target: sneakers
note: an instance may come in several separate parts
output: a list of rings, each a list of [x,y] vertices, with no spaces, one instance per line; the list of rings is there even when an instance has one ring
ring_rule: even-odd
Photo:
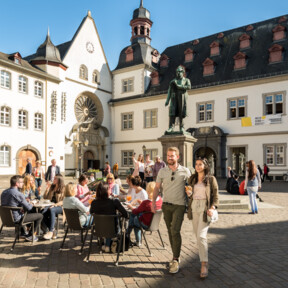
[[[136,245],[137,247],[141,247],[142,246],[142,242],[140,241],[136,241]]]
[[[43,238],[46,240],[51,240],[52,236],[53,238],[53,233],[54,232],[51,231],[47,232],[47,233],[43,235]]]
[[[57,231],[58,230],[54,229],[52,238],[53,240],[57,239]]]
[[[179,262],[176,260],[171,260],[173,261],[169,263],[169,273],[175,274],[176,273],[179,271]]]
[[[29,237],[29,233],[21,233],[20,235],[20,239],[25,239]]]
[[[172,259],[168,264],[167,266],[169,269],[172,264],[174,259]],[[181,263],[180,256],[178,259],[178,263],[180,264]]]
[[[34,240],[34,242],[37,242],[39,240],[37,236],[34,235],[34,239],[33,240],[33,236],[26,237],[25,240],[31,242]]]
[[[110,247],[108,246],[102,245],[102,251],[106,253],[110,253]]]

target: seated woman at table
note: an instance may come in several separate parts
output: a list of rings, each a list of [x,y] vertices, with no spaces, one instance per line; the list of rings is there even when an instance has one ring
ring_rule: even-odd
[[[96,198],[91,204],[90,213],[98,214],[103,215],[116,215],[117,211],[119,211],[123,217],[127,218],[128,216],[127,212],[121,204],[119,200],[116,198],[109,198],[109,188],[107,184],[100,183],[97,188],[96,193]],[[110,238],[106,238],[105,245],[102,246],[102,250],[105,252],[109,253],[110,252],[111,240]],[[117,225],[118,227],[118,222]]]
[[[63,208],[68,209],[78,209],[79,211],[79,219],[82,226],[83,227],[88,227],[91,216],[89,210],[89,208],[87,207],[77,198],[75,196],[77,192],[77,187],[76,185],[72,183],[68,183],[65,187],[64,199],[63,202]]]
[[[141,202],[148,199],[148,196],[146,191],[140,186],[142,182],[142,180],[139,175],[134,177],[131,177],[131,182],[133,190],[132,189],[131,196],[132,196],[130,208],[134,208],[140,204],[141,204]]]
[[[107,183],[109,191],[110,196],[114,197],[118,197],[120,193],[119,186],[119,185],[115,183],[114,175],[111,173],[109,173],[106,178]]]
[[[26,175],[24,179],[24,184],[22,189],[22,193],[23,193],[26,200],[26,201],[31,202],[29,201],[35,198],[39,199],[39,196],[38,191],[35,184],[35,180],[33,175]]]
[[[43,239],[50,240],[51,238],[56,239],[57,237],[57,232],[54,227],[55,225],[56,217],[60,214],[64,215],[63,214],[63,210],[62,208],[65,188],[64,181],[63,177],[57,174],[54,178],[53,182],[51,186],[50,187],[49,183],[44,194],[43,198],[49,200],[53,202],[51,206],[47,207],[44,208],[41,213],[43,214],[43,221],[49,230],[48,232],[43,235]]]
[[[146,187],[149,199],[147,200],[142,201],[142,202],[139,207],[132,210],[132,214],[130,216],[129,222],[128,233],[130,234],[133,228],[135,228],[134,229],[136,244],[139,248],[141,245],[141,235],[140,224],[146,231],[150,225],[152,220],[153,214],[151,211],[152,205],[153,193],[156,183],[154,182],[149,182]],[[156,200],[156,210],[160,210],[162,206],[162,199],[159,195]],[[152,213],[142,214],[145,212],[150,212]],[[137,215],[140,215],[139,219],[138,221]]]
[[[92,193],[89,189],[87,185],[89,181],[87,176],[83,174],[79,177],[78,181],[79,183],[77,186],[77,192],[76,196],[84,205],[88,207],[89,206],[89,202],[90,196]]]

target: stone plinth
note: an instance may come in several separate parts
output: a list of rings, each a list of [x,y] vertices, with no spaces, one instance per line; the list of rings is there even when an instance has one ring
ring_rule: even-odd
[[[193,150],[194,144],[197,140],[197,139],[190,135],[172,134],[174,135],[163,135],[162,137],[158,138],[158,141],[160,141],[162,145],[162,149],[163,153],[162,158],[166,163],[167,155],[167,149],[170,147],[176,147],[179,149],[180,155],[178,162],[182,165],[190,169],[193,169]]]

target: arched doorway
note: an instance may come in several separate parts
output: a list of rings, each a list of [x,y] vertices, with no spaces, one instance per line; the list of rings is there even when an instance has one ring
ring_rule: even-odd
[[[207,147],[200,147],[194,154],[194,158],[193,156],[194,162],[198,157],[205,158],[203,157],[207,158],[208,162],[209,162],[210,170],[211,175],[217,176],[216,174],[217,169],[216,168],[216,154],[211,148]],[[195,162],[194,165],[195,167]]]
[[[17,170],[17,174],[19,175],[23,175],[25,172],[27,163],[27,159],[30,158],[31,160],[32,167],[34,167],[36,166],[36,162],[38,159],[37,154],[32,150],[28,149],[24,150],[23,148],[18,154],[17,160],[18,160]]]

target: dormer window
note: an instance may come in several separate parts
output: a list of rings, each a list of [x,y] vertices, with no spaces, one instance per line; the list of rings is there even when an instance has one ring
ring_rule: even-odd
[[[249,25],[246,27],[246,31],[250,31],[254,29],[255,28],[251,25]]]
[[[210,56],[215,56],[220,55],[220,46],[219,42],[215,41],[211,43],[210,46]]]
[[[197,40],[194,40],[192,44],[194,45],[198,45],[200,41],[198,40],[200,39],[195,39]]]
[[[269,63],[274,63],[281,62],[283,59],[283,47],[281,45],[275,44],[269,49]]]
[[[243,34],[239,37],[240,45],[240,49],[245,49],[250,48],[251,44],[251,36],[250,36],[247,34]]]
[[[151,85],[154,86],[159,85],[159,73],[157,71],[153,71],[150,75],[151,79]]]
[[[234,61],[234,70],[243,69],[247,68],[246,67],[247,60],[246,62],[247,57],[245,53],[241,52],[239,52],[233,57]]]
[[[280,25],[277,26],[272,30],[273,34],[273,41],[279,41],[284,39],[285,38],[285,34],[286,28],[284,26]]]
[[[184,51],[185,57],[185,62],[192,62],[194,57],[194,51],[191,49],[189,48]]]
[[[215,63],[212,59],[208,58],[206,58],[206,59],[203,63],[203,65],[202,63],[204,69],[203,72],[203,76],[206,76],[213,75],[215,71]]]
[[[160,66],[161,68],[166,67],[168,66],[168,62],[169,58],[167,55],[163,54],[160,59]]]
[[[13,60],[14,62],[15,63],[21,65],[21,61],[22,57],[20,53],[18,51],[17,53],[10,55],[9,59]]]
[[[133,61],[133,51],[132,47],[128,47],[125,52],[126,56],[126,62],[130,62]]]
[[[224,33],[222,32],[218,34],[217,37],[219,39],[223,38],[224,37]]]
[[[286,21],[287,19],[287,17],[283,16],[281,16],[278,21],[278,23],[281,23]]]

